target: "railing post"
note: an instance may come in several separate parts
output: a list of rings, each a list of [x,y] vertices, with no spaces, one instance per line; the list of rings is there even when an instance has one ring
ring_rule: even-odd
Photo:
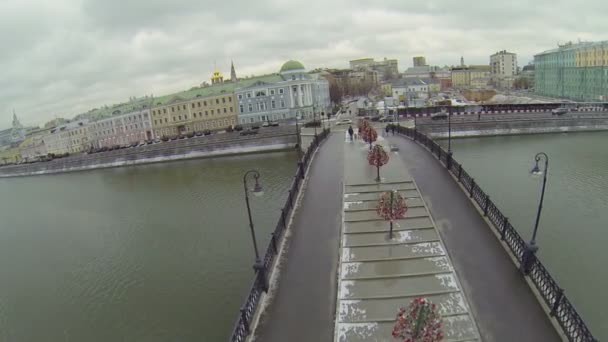
[[[241,318],[244,327],[248,335],[250,332],[250,328],[249,323],[246,316],[246,310],[243,306],[241,309],[240,307]]]
[[[501,240],[505,240],[506,231],[508,224],[508,218],[506,217],[504,217],[502,229],[501,234]]]
[[[452,153],[453,152],[449,151],[447,153],[446,163],[446,167],[448,171],[449,172],[450,172],[452,163]]]
[[[563,297],[564,291],[562,288],[558,288],[558,291],[554,302],[550,313],[550,316],[554,317],[556,314],[559,306]]]
[[[462,164],[459,165],[458,178],[457,177],[459,183],[461,181],[462,169]]]
[[[293,207],[293,203],[292,192],[290,189],[288,192],[288,197],[290,205],[290,208]]]
[[[486,195],[486,197],[484,207],[484,216],[487,216],[488,212],[488,209],[490,200],[490,196],[488,195]]]
[[[302,162],[298,162],[299,170],[300,175],[301,179],[304,179],[304,169],[303,164]]]
[[[271,235],[271,240],[270,242],[273,248],[274,253],[277,254],[278,250],[277,245],[276,236],[275,232],[272,232]]]
[[[258,285],[261,286],[263,292],[267,293],[268,289],[268,280],[266,276],[266,269],[263,263],[263,260],[258,263],[256,262],[253,267],[256,272],[257,275]]]
[[[284,209],[281,209],[281,217],[283,226],[284,228],[288,227],[286,225],[286,217]]]
[[[470,195],[471,199],[473,196],[474,188],[476,185],[474,179],[475,178],[471,178],[471,182]]]

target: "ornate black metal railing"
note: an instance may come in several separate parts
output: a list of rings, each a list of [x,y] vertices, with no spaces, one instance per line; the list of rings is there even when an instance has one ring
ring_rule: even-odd
[[[270,276],[272,267],[278,253],[281,240],[284,238],[284,233],[288,225],[290,216],[293,212],[297,195],[301,188],[305,175],[305,171],[310,163],[313,154],[315,150],[319,145],[329,134],[329,128],[314,137],[312,142],[307,149],[298,163],[298,167],[289,191],[285,204],[281,210],[281,214],[274,230],[271,234],[271,239],[264,255],[263,262],[265,272],[261,273]],[[259,301],[265,284],[261,284],[260,270],[256,270],[256,275],[253,281],[249,292],[243,304],[240,309],[240,313],[235,323],[232,334],[229,341],[234,342],[240,342],[245,341],[250,332],[250,325],[253,318],[259,305]]]
[[[451,174],[455,176],[462,185],[468,196],[472,198],[492,224],[493,227],[509,248],[521,266],[525,245],[525,241],[509,222],[508,218],[504,215],[475,181],[452,156],[433,140],[415,129],[398,126],[397,131],[402,135],[407,136],[426,148],[441,161]],[[550,315],[556,319],[569,341],[584,342],[592,342],[596,341],[588,327],[552,276],[538,258],[533,254],[533,265],[529,277],[541,295],[545,303],[550,309]]]

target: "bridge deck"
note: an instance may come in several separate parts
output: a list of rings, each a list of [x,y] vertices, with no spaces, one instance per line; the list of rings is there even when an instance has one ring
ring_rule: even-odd
[[[560,341],[561,339],[522,276],[488,226],[464,193],[445,169],[429,152],[411,140],[396,136],[387,138],[389,142],[399,147],[400,158],[404,161],[410,174],[416,181],[425,202],[429,208],[436,223],[468,299],[472,313],[476,320],[483,341]],[[456,158],[459,151],[454,151]]]
[[[344,205],[335,341],[393,341],[391,334],[397,311],[418,296],[423,296],[436,303],[443,318],[446,341],[478,341],[479,337],[474,321],[469,312],[467,302],[438,232],[414,182],[406,170],[405,163],[395,154],[391,154],[391,160],[381,171],[382,184],[375,183],[375,169],[366,163],[367,144],[345,142],[345,172]],[[375,212],[376,201],[382,192],[395,189],[405,197],[409,208],[405,219],[394,221],[394,239],[388,239],[388,222],[381,220]]]

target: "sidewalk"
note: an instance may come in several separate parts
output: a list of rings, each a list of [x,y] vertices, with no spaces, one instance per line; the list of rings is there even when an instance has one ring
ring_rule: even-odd
[[[366,162],[368,146],[360,141],[350,142],[345,140],[345,168],[344,209],[341,246],[341,253],[335,341],[345,342],[372,341],[394,341],[391,335],[396,315],[400,307],[406,307],[414,297],[426,297],[436,304],[443,317],[445,341],[479,341],[479,335],[457,276],[431,216],[413,180],[406,170],[406,165],[397,153],[391,153],[389,163],[381,168],[381,184],[375,182],[376,170]],[[395,189],[404,197],[409,208],[405,218],[394,222],[394,239],[388,239],[389,223],[379,218],[374,209],[381,192]],[[379,136],[379,143],[386,145],[386,140]]]
[[[403,137],[392,136],[387,139],[399,148],[400,159],[405,162],[408,171],[416,181],[425,201],[430,208],[440,233],[447,248],[455,269],[461,279],[483,341],[562,341],[536,298],[522,276],[488,226],[466,195],[441,164],[426,150],[415,142]],[[459,152],[455,151],[455,158]]]
[[[281,262],[277,291],[266,312],[262,315],[255,340],[266,342],[331,341],[333,337],[336,289],[336,278],[338,257],[341,198],[343,186],[343,152],[342,135],[334,133],[322,144],[312,162],[309,178],[301,204],[296,213],[288,240],[286,259]]]

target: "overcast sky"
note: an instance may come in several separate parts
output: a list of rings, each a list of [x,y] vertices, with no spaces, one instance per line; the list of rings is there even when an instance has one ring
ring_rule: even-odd
[[[400,71],[412,65],[411,56],[424,55],[431,65],[457,65],[462,54],[466,64],[487,64],[491,53],[504,49],[517,53],[519,64],[523,66],[538,52],[555,47],[558,42],[608,39],[603,33],[608,31],[608,0],[567,1],[543,1],[513,0],[509,1],[403,0],[310,0],[302,1],[264,0],[249,1],[165,0],[0,0],[0,39],[2,50],[0,54],[0,128],[10,128],[13,107],[25,125],[40,125],[56,116],[68,118],[92,108],[126,101],[130,96],[161,95],[191,87],[207,81],[215,63],[229,77],[230,60],[234,60],[238,76],[276,72],[284,60],[298,59],[309,69],[317,67],[347,67],[349,59],[364,57],[398,58]]]

